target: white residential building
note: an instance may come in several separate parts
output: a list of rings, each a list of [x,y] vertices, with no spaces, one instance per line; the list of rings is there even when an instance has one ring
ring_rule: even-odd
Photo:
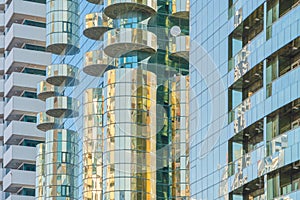
[[[36,114],[44,109],[45,103],[37,98],[37,84],[45,78],[46,71],[46,67],[51,61],[51,53],[45,52],[46,29],[45,31],[46,1],[40,0],[0,0],[0,103],[0,169],[0,199],[19,200],[30,200],[34,199],[35,177],[35,160],[36,154],[35,145],[44,141],[44,133],[36,128]]]

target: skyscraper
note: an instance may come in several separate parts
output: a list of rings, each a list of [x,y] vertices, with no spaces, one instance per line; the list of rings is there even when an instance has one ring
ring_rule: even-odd
[[[45,101],[46,109],[37,115],[37,128],[45,132],[45,144],[38,145],[37,150],[36,199],[148,199],[188,199],[190,195],[189,182],[189,125],[188,121],[189,111],[189,0],[161,0],[91,0],[87,1],[69,0],[47,0],[46,41],[46,49],[54,54],[51,65],[48,65],[46,79],[39,84],[42,89],[37,96]]]
[[[299,169],[300,151],[299,141],[300,97],[300,62],[300,11],[299,0],[255,0],[251,1],[235,0],[191,0],[191,31],[190,74],[191,97],[190,106],[196,108],[190,111],[190,147],[191,199],[224,200],[300,199],[299,184],[300,173]]]
[[[47,65],[51,64],[51,53],[45,51],[46,40],[45,36],[46,32],[46,8],[45,1],[41,0],[9,0],[0,2],[0,99],[0,164],[0,199],[5,199],[16,200],[25,199],[29,200],[34,199],[35,191],[35,174],[36,167],[35,163],[36,151],[35,146],[40,143],[44,142],[44,133],[36,128],[36,114],[44,110],[45,106],[44,102],[37,98],[37,84],[41,81],[45,79]]]

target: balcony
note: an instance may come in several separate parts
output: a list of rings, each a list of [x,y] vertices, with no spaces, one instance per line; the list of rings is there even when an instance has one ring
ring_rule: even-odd
[[[5,170],[6,169],[2,168],[0,170],[0,181],[1,185],[3,182],[3,178],[5,174]],[[0,198],[2,198],[1,193],[0,191]]]
[[[44,52],[25,49],[17,48],[13,48],[8,55],[5,60],[5,73],[9,74],[15,71],[22,71],[25,67],[45,70],[46,66],[50,64],[51,64],[51,53]]]
[[[190,42],[190,37],[188,36],[179,36],[174,38],[173,38],[170,49],[171,54],[170,55],[170,59],[176,59],[181,58],[186,60],[189,61]]]
[[[104,0],[86,0],[89,2],[95,4],[103,5],[104,4]]]
[[[36,21],[46,22],[45,21],[46,6],[47,5],[38,3],[27,1],[12,1],[9,6],[5,13],[5,24],[8,28],[9,27],[14,23],[20,23],[25,19]]]
[[[26,25],[18,24],[13,23],[11,27],[6,35],[5,40],[5,49],[9,51],[14,47],[21,48],[25,43],[40,46],[45,46],[45,40],[46,30],[43,28]]]
[[[235,188],[235,185],[232,187],[236,189],[233,191],[229,194],[230,198],[228,199],[248,199],[263,200],[267,199],[264,193],[264,179],[260,177],[252,181],[247,183],[248,184],[240,185],[239,187]],[[242,182],[242,180],[239,181]],[[245,182],[247,182],[246,180]]]
[[[35,92],[37,83],[38,83],[44,79],[44,76],[23,73],[13,72],[5,83],[5,94],[4,92],[5,97],[11,98],[13,96],[19,96],[25,91],[30,91]]]
[[[35,176],[36,176],[35,172],[31,171],[16,170],[12,169],[4,176],[3,181],[3,191],[6,192],[16,193],[17,191],[23,187],[32,188],[34,188],[35,184]]]
[[[240,19],[238,23],[239,24],[229,36],[229,71],[236,66],[233,66],[237,64],[242,64],[241,61],[245,63],[249,61],[247,59],[250,53],[252,53],[252,47],[254,47],[254,41],[263,42],[264,40],[264,35],[260,35],[263,31],[264,23],[264,5],[259,6],[254,12],[243,21],[243,23],[240,23]],[[246,64],[244,67],[248,67]],[[258,37],[261,39],[256,39]],[[259,40],[262,39],[263,41]]]
[[[3,118],[4,114],[4,108],[5,102],[4,101],[0,101],[0,117]]]
[[[266,199],[282,200],[286,200],[299,199],[299,193],[300,185],[299,187],[300,180],[299,175],[300,177],[299,170],[299,161],[296,161],[291,164],[283,166],[275,171],[268,174],[267,178],[268,186],[267,184],[268,194],[268,198]],[[274,190],[275,184],[278,190]]]
[[[234,107],[239,103],[240,103],[244,100],[249,97],[258,90],[263,87],[263,63],[260,63],[254,67],[250,70],[245,73],[242,69],[239,70],[235,72],[235,82],[230,86],[230,90],[229,91],[233,93],[228,97],[232,98],[230,100],[231,102],[235,102],[233,106]],[[243,74],[242,76],[239,74]]]
[[[59,119],[55,119],[55,118],[48,115],[44,112],[40,112],[42,113],[37,114],[37,125],[36,123],[37,129],[38,129],[45,132],[46,131],[59,127],[60,123]]]
[[[4,134],[4,124],[0,124],[0,140],[3,140]]]
[[[5,28],[5,14],[4,13],[0,13],[0,32],[4,32]],[[0,5],[0,10],[1,8],[1,3]]]
[[[107,5],[104,11],[107,16],[113,19],[115,19],[123,15],[130,13],[138,13],[142,15],[139,15],[145,19],[155,14],[157,9],[157,4],[156,0],[107,0]]]
[[[297,70],[300,66],[300,38],[298,38],[283,47],[273,54],[267,58],[267,73],[268,71],[267,77],[271,77],[267,80],[267,97],[269,97],[274,94],[275,94],[275,89],[282,86],[276,84],[277,80],[283,78],[287,74],[291,73],[293,71]],[[277,71],[277,74],[271,74],[274,73],[274,71]]]
[[[65,54],[66,55],[74,55],[78,53],[79,53],[80,49],[79,48],[79,36],[77,35],[65,32],[52,32],[48,34],[47,35],[47,41],[46,50],[54,54],[61,55]],[[80,28],[78,27],[75,29],[77,30]],[[69,22],[64,22],[67,23]]]
[[[19,195],[13,194],[9,194],[11,195],[7,198],[5,199],[8,200],[33,200],[36,198],[32,196]]]
[[[37,95],[38,99],[45,101],[46,99],[50,97],[57,96],[59,95],[58,87],[55,86],[50,84],[45,81],[40,81],[42,82],[38,83],[37,88]]]
[[[176,0],[172,2],[172,16],[177,18],[188,19],[189,19],[190,3],[190,1],[188,0]]]
[[[255,150],[262,146],[263,146],[263,129],[264,131],[263,119],[260,119],[246,128],[240,131],[239,133],[235,134],[230,134],[231,138],[229,141],[229,143],[232,149],[233,149],[230,156],[229,154],[229,161],[235,160],[239,158],[245,154]],[[241,142],[246,141],[243,143]]]
[[[35,123],[20,121],[13,121],[5,128],[4,133],[4,143],[8,145],[15,145],[20,144],[21,141],[25,139],[39,141],[44,141],[45,135],[43,131],[38,130]]]
[[[4,150],[4,146],[1,146],[0,149],[0,162],[3,162],[3,156]]]
[[[266,130],[267,132],[266,138],[268,142],[272,140],[276,143],[276,140],[273,140],[275,138],[291,130],[298,128],[300,125],[300,99],[298,99],[280,108],[275,111],[267,116],[267,122],[268,126]],[[280,145],[276,146],[272,146],[272,141],[267,148],[268,155],[272,155],[274,152],[278,151],[282,148]]]
[[[58,55],[73,55],[79,53],[79,29],[80,31],[79,24],[80,24],[79,19],[79,0],[68,0],[63,3],[60,1],[46,1],[47,6],[46,19],[47,27],[46,40],[46,47],[47,51],[51,52]]]
[[[230,20],[233,16],[234,18],[234,28],[235,28],[242,22],[244,17],[243,14],[243,8],[242,1],[238,0],[236,0],[233,4],[229,5],[229,18]]]
[[[91,51],[86,53],[84,59],[84,66],[83,71],[87,74],[91,76],[97,76],[95,77],[102,76],[105,71],[115,68],[116,64],[116,61],[112,58],[108,57],[102,50],[97,50],[95,51]]]
[[[3,97],[4,95],[4,86],[5,80],[4,79],[0,79],[0,97]]]
[[[76,117],[78,116],[79,102],[79,101],[73,98],[64,96],[58,96],[56,97],[51,97],[47,99],[46,100],[46,112],[49,116],[56,117]]]
[[[267,35],[266,39],[268,40],[275,36],[285,28],[289,26],[290,23],[293,24],[295,19],[296,22],[298,17],[297,13],[299,12],[299,8],[300,2],[296,0],[292,1],[272,1],[268,2],[267,13],[274,13],[271,15],[267,15],[267,19],[266,30]],[[291,18],[288,20],[282,20],[283,24],[278,21],[281,21],[281,18]]]
[[[4,35],[0,35],[0,53],[4,53],[5,41],[5,36]]]
[[[142,53],[147,55],[145,56],[149,56],[157,51],[157,38],[155,34],[149,31],[144,30],[140,29],[126,28],[122,28],[120,29],[113,29],[106,32],[104,36],[105,36],[105,40],[104,49],[105,54],[111,57],[115,57],[116,58],[121,56],[133,54],[131,53],[136,52]]]
[[[49,65],[47,68],[47,76],[46,81],[50,84],[57,86],[62,86],[60,85],[64,84],[64,86],[73,86],[78,84],[79,82],[78,72],[78,68],[75,67],[70,65],[64,64],[58,64],[56,65]]]
[[[265,158],[265,162],[263,165],[265,174],[281,168],[288,165],[292,164],[293,168],[297,171],[300,166],[297,148],[300,144],[299,138],[298,137],[300,129],[299,126],[295,126],[290,130],[285,131],[287,132],[282,133],[276,137],[271,139],[270,141],[267,141],[267,146],[266,144],[267,150],[267,154]],[[272,132],[269,130],[267,130],[268,133]],[[298,162],[294,163],[292,163],[296,161]],[[282,122],[282,119],[278,119],[281,120]],[[269,135],[271,134],[266,133]]]
[[[228,175],[229,177],[235,175],[234,182],[235,188],[240,186],[241,180],[245,181],[244,180],[243,176],[236,176],[239,174],[246,168],[252,165],[256,166],[259,160],[263,160],[264,156],[264,149],[263,132],[264,128],[263,123],[263,118],[245,129],[232,137],[228,142],[228,150],[229,148],[228,156],[228,160],[229,166]],[[258,157],[257,155],[261,155],[263,157]],[[257,172],[261,173],[258,168]]]
[[[253,66],[254,63],[251,58],[254,54],[255,56],[255,51],[264,43],[264,39],[265,33],[261,31],[256,37],[252,39],[250,43],[246,44],[241,50],[237,52],[237,54],[233,56],[229,62],[229,70],[233,70],[230,72],[234,74],[234,79],[230,80],[231,81],[230,85],[231,84],[240,78],[255,66]]]
[[[0,10],[3,10],[4,12],[6,0],[0,0]],[[0,197],[3,197],[1,195],[0,193]]]
[[[230,124],[233,120],[233,126],[234,132],[235,134],[241,131],[245,128],[249,126],[251,124],[248,117],[248,112],[252,109],[259,105],[264,99],[264,92],[263,88],[261,88],[250,96],[244,100],[240,104],[230,111],[229,122]]]
[[[111,20],[102,13],[90,13],[85,16],[85,29],[83,32],[84,35],[89,38],[95,40],[100,40],[104,33],[108,30],[112,28],[113,28],[112,20]]]
[[[4,73],[4,62],[5,64],[4,59],[5,61],[4,57],[0,57],[0,75],[3,75]]]
[[[4,119],[10,121],[14,120],[18,120],[24,115],[29,115],[33,116],[42,111],[45,109],[45,103],[42,101],[37,99],[24,97],[13,96],[8,102],[5,106],[4,110],[5,112]]]
[[[21,164],[26,163],[31,164],[35,164],[36,150],[36,148],[34,147],[23,146],[15,145],[11,145],[8,149],[4,154],[3,159],[3,166],[6,168],[17,169]]]

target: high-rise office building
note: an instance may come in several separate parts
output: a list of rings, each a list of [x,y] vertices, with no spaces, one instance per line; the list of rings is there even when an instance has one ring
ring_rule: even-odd
[[[90,0],[86,1],[72,0],[46,0],[46,50],[53,53],[52,64],[47,66],[46,79],[39,84],[38,98],[45,101],[45,110],[37,115],[37,128],[45,132],[45,144],[39,144],[37,150],[36,199],[83,199],[87,200],[168,199],[189,199],[190,194],[189,183],[189,104],[189,0]]]
[[[192,0],[190,20],[191,29],[190,74],[191,97],[190,106],[195,105],[190,114],[190,142],[191,198],[199,200],[259,200],[300,199],[300,130],[299,126],[300,110],[300,0]]]
[[[33,200],[35,195],[35,190],[36,168],[35,164],[36,154],[36,145],[44,141],[45,134],[36,128],[36,114],[45,109],[45,103],[37,98],[37,84],[41,81],[45,79],[47,65],[51,64],[51,53],[45,52],[46,36],[46,7],[45,0],[2,0],[0,3],[0,199],[19,200]]]

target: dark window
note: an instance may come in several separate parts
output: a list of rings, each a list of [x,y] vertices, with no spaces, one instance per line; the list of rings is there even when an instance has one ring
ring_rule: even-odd
[[[69,22],[63,22],[63,30],[62,28],[63,32],[72,33],[72,24]]]

